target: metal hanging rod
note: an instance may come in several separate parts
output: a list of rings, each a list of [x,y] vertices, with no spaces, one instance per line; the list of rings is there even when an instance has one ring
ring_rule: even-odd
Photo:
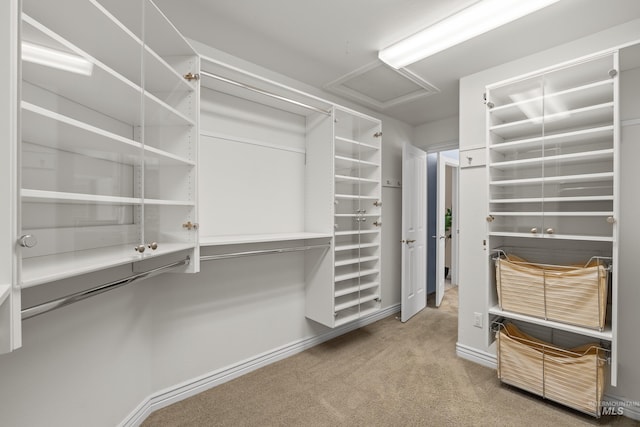
[[[188,256],[186,259],[147,271],[135,274],[126,278],[116,280],[88,290],[82,291],[28,308],[21,310],[22,321],[48,312],[77,302],[123,286],[139,280],[155,276],[180,266],[184,266],[190,264],[190,259]]]
[[[213,255],[209,255],[201,256],[200,260],[203,261],[215,260],[233,258],[250,256],[268,254],[282,253],[302,251],[313,249],[325,248],[329,248],[331,244],[322,244],[320,245],[314,245],[293,247],[285,248],[269,249],[252,251],[242,252],[229,253]]]
[[[209,77],[226,83],[258,93],[269,97],[293,104],[297,106],[321,113],[330,116],[331,112],[294,100],[270,92],[256,87],[235,81],[209,72],[201,70],[200,73],[203,76]]]

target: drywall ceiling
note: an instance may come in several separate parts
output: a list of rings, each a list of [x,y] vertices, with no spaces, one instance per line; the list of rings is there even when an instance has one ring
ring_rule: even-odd
[[[428,122],[456,115],[458,111],[458,80],[463,76],[579,38],[640,17],[640,0],[564,0],[526,17],[407,67],[408,72],[422,81],[415,89],[396,75],[376,68],[377,51],[471,4],[477,0],[327,0],[321,1],[299,0],[155,0],[155,2],[186,36],[251,62],[319,88],[342,86],[359,93],[343,95],[363,105],[415,126]],[[381,85],[389,85],[389,90],[380,90]],[[421,94],[419,86],[428,87]]]

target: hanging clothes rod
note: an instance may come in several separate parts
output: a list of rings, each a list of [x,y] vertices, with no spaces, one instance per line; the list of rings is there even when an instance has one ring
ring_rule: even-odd
[[[201,256],[199,260],[203,261],[215,260],[233,258],[250,256],[268,254],[282,253],[302,251],[313,249],[325,248],[329,248],[331,244],[323,244],[319,245],[313,245],[293,247],[285,248],[269,249],[252,251],[242,252],[229,253],[213,255],[209,255]]]
[[[324,110],[320,108],[316,107],[278,95],[256,87],[235,81],[209,72],[201,70],[200,73],[202,75],[208,77],[242,88],[279,100],[293,104],[297,106],[321,113],[330,116],[332,112]]]
[[[190,259],[188,256],[186,259],[176,262],[144,272],[138,273],[123,279],[119,279],[88,290],[79,292],[34,306],[21,310],[22,320],[28,319],[48,312],[80,301],[123,286],[139,280],[155,276],[177,267],[189,265]]]

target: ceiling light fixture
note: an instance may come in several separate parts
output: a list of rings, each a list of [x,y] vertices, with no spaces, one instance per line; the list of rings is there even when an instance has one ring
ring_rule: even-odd
[[[552,4],[560,0],[482,0],[415,34],[379,51],[378,55],[379,59],[394,68],[398,69],[406,66],[515,20]]]
[[[93,71],[93,63],[85,58],[69,53],[53,49],[28,42],[22,42],[22,60],[33,63],[83,75],[90,76]]]

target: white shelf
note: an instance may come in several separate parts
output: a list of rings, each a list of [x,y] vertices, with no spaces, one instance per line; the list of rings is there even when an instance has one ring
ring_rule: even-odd
[[[97,4],[85,1],[74,1],[74,15],[83,17],[81,23],[76,20],[70,25],[70,19],[55,2],[39,2],[37,10],[25,12],[43,23],[55,33],[68,40],[74,40],[77,47],[104,64],[108,64],[120,74],[137,85],[141,86],[141,76],[142,64],[140,60],[143,42],[105,9]],[[144,68],[150,72],[145,72],[144,79],[145,89],[157,95],[164,92],[169,88],[176,92],[188,93],[195,89],[163,59],[145,43],[144,56]],[[139,58],[133,62],[131,58]],[[146,34],[152,34],[149,29]],[[109,44],[103,41],[109,39]],[[118,50],[112,47],[118,45]],[[25,20],[29,20],[28,15]]]
[[[124,164],[135,165],[140,165],[143,147],[141,143],[123,137],[57,113],[23,101],[21,105],[22,109],[22,137],[24,141],[48,147]],[[163,165],[185,165],[194,166],[194,162],[146,145],[144,149],[145,162]]]
[[[335,327],[337,327],[351,322],[358,319],[374,313],[380,310],[379,306],[374,306],[361,311],[360,307],[351,314],[344,315],[344,317],[340,317],[336,319],[335,323]]]
[[[346,218],[349,217],[378,217],[382,214],[375,214],[369,213],[371,214],[335,214],[334,216],[339,218],[342,217]]]
[[[112,69],[34,21],[28,20],[33,26],[38,25],[38,29],[55,41],[95,64],[91,76],[82,76],[64,71],[27,62],[23,62],[22,76],[23,80],[121,121],[135,126],[142,125],[140,102],[144,93],[144,126],[157,125],[194,126],[195,122],[147,91],[143,91],[141,88]]]
[[[379,260],[379,256],[368,256],[364,257],[358,257],[335,261],[335,267],[339,267],[344,266],[357,264],[362,263]]]
[[[589,241],[608,242],[612,242],[613,238],[610,236],[599,236],[577,235],[548,234],[535,234],[529,233],[507,232],[494,231],[489,233],[490,236],[511,237],[541,239],[573,240],[580,241]]]
[[[601,196],[579,196],[557,197],[531,198],[524,198],[502,199],[491,199],[489,203],[495,204],[518,203],[530,203],[553,202],[586,202],[609,201],[613,201],[613,195],[603,195]]]
[[[569,145],[584,144],[605,140],[612,140],[614,129],[612,125],[603,126],[562,133],[551,135],[541,136],[508,142],[491,144],[489,147],[492,151],[503,153],[514,152],[521,150],[526,150],[532,148],[541,147],[545,144],[571,146]]]
[[[569,217],[604,217],[613,215],[613,211],[581,211],[561,212],[539,211],[532,211],[528,212],[490,212],[490,215],[495,216],[517,216],[530,217],[535,216],[562,217],[560,216]]]
[[[335,311],[337,312],[353,307],[358,306],[367,302],[379,299],[379,295],[375,294],[374,294],[358,298],[335,305]]]
[[[22,287],[26,288],[49,282],[63,279],[137,261],[193,248],[193,244],[181,243],[161,243],[155,251],[149,250],[142,254],[133,251],[135,244],[84,250],[23,259],[22,264]]]
[[[370,200],[379,200],[379,197],[375,196],[364,196],[360,195],[340,194],[335,194],[335,198],[338,199],[349,199]]]
[[[343,251],[347,251],[351,250],[368,248],[377,247],[379,246],[379,243],[360,243],[360,244],[338,245],[335,246],[335,250],[336,252]]]
[[[544,132],[550,132],[559,131],[563,129],[572,129],[587,126],[591,126],[595,123],[613,122],[613,103],[610,102],[549,115],[521,120],[513,122],[491,126],[489,130],[494,134],[506,139],[510,139],[537,133],[542,134],[543,129],[542,125],[544,122]]]
[[[334,296],[338,297],[358,292],[378,287],[380,282],[370,282],[364,284],[356,285],[345,288],[335,291]]]
[[[10,295],[11,293],[12,286],[8,284],[2,284],[4,285],[0,285],[0,306],[5,302]]]
[[[142,198],[110,196],[104,196],[92,194],[60,192],[40,190],[28,189],[21,189],[21,198],[23,202],[48,203],[64,203],[95,204],[130,205],[142,204]]]
[[[489,309],[490,314],[515,320],[519,320],[551,328],[570,332],[607,341],[612,341],[612,334],[611,327],[607,326],[604,331],[601,331],[559,322],[551,321],[530,316],[511,312],[499,309],[499,306],[494,306]]]
[[[548,162],[560,162],[563,164],[599,160],[606,160],[613,159],[614,149],[602,149],[604,150],[599,150],[583,152],[549,156],[500,162],[495,162],[488,164],[492,168],[502,170],[512,169],[542,165]]]
[[[607,79],[573,88],[540,96],[536,96],[522,101],[501,105],[490,110],[491,117],[504,122],[511,121],[517,117],[522,115],[524,110],[529,106],[537,103],[542,111],[544,102],[551,102],[556,105],[560,103],[568,110],[574,109],[581,105],[593,105],[611,101],[613,96],[613,79]]]
[[[336,176],[335,174],[335,181],[338,182],[353,182],[364,183],[379,184],[379,181],[374,179],[369,179],[365,178],[348,176],[344,175],[337,174]]]
[[[361,167],[379,167],[380,164],[372,162],[361,160],[356,159],[348,157],[335,155],[336,169],[338,169],[341,167],[346,168],[350,168],[357,165]]]
[[[352,230],[336,232],[334,233],[336,237],[341,236],[357,235],[372,234],[379,234],[381,230],[377,229],[366,229],[364,230]]]
[[[354,272],[338,275],[336,275],[334,281],[337,282],[344,281],[365,276],[377,274],[379,273],[379,269],[364,269],[366,270],[362,270]]]
[[[607,181],[613,180],[614,172],[606,172],[602,173],[585,174],[573,175],[530,178],[506,180],[491,181],[489,185],[498,186],[507,186],[526,185],[544,183],[569,183],[584,182]]]
[[[342,142],[350,145],[354,145],[359,147],[361,148],[365,148],[373,150],[378,150],[379,148],[378,147],[371,144],[366,143],[357,141],[352,139],[336,136],[335,139],[338,142]]]
[[[239,244],[260,243],[267,242],[288,241],[312,239],[327,238],[331,238],[332,234],[305,232],[299,232],[295,233],[260,234],[248,235],[233,235],[211,236],[200,236],[200,247]]]

